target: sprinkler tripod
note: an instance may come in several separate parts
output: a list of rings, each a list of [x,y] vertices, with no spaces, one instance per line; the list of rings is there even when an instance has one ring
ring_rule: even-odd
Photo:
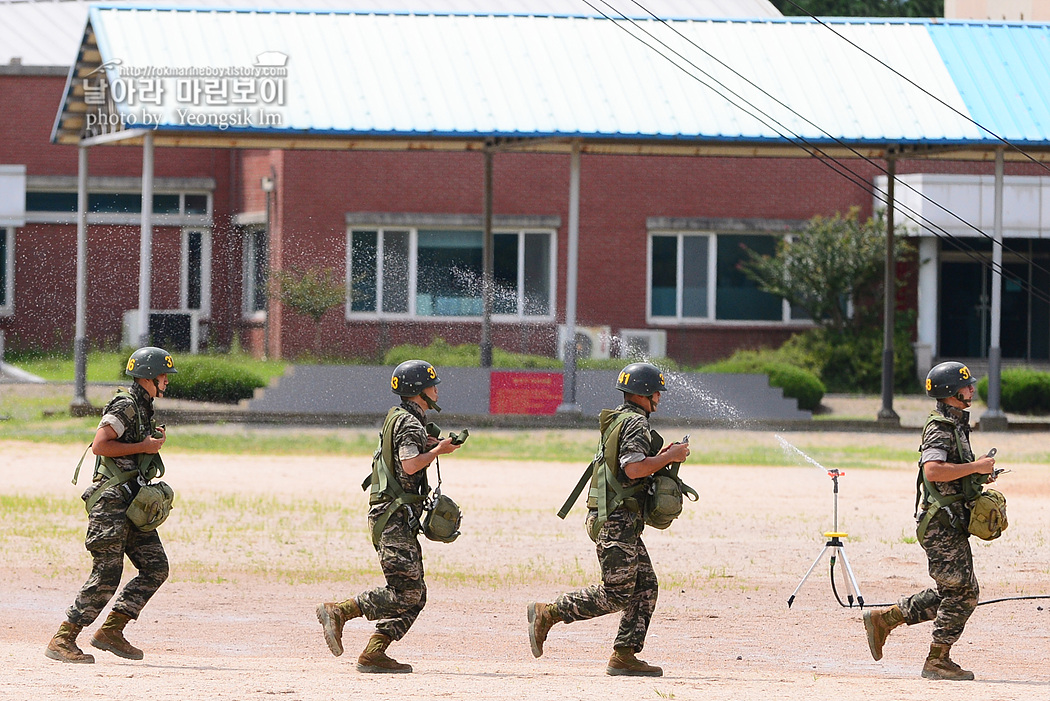
[[[830,469],[826,472],[833,482],[834,520],[833,530],[822,534],[829,539],[787,601],[787,606],[791,607],[798,593],[825,553],[830,551],[830,574],[832,590],[841,605],[835,585],[834,576],[834,568],[837,557],[841,557],[847,574],[847,595],[848,605],[852,608],[855,597],[859,607],[864,608],[864,600],[849,562],[841,539],[849,535],[838,530],[838,497],[839,491],[838,478],[845,473],[837,469]]]

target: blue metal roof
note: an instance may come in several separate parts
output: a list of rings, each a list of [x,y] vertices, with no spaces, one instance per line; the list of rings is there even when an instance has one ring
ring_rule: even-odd
[[[219,125],[236,114],[230,103],[180,104],[173,87],[162,105],[115,103],[111,108],[127,122],[150,111],[160,118],[158,134],[219,135],[233,142],[242,137],[346,139],[477,140],[492,137],[576,137],[616,146],[658,145],[670,149],[712,142],[731,145],[784,145],[786,139],[808,144],[995,146],[998,135],[1026,148],[1050,147],[1050,25],[973,22],[781,19],[649,21],[559,16],[516,16],[245,10],[136,9],[118,5],[92,7],[88,25],[111,83],[134,67],[205,72],[216,67],[252,67],[260,56],[285,57],[284,104],[252,104],[271,118],[271,123]],[[77,95],[70,90],[56,129],[56,140],[69,141],[71,131],[63,126]],[[73,70],[86,73],[92,63],[82,60]]]

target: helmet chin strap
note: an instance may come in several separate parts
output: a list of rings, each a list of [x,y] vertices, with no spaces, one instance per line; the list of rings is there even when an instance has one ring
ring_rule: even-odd
[[[420,397],[421,396],[429,408],[440,413],[441,409],[436,402],[432,399],[425,393],[421,393]]]
[[[163,392],[160,388],[157,378],[151,378],[154,385],[157,397],[163,397]]]

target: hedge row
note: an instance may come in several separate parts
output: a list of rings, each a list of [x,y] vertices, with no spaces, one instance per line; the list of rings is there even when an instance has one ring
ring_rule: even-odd
[[[1001,407],[1003,411],[1025,414],[1050,414],[1050,373],[1036,371],[1029,368],[1012,368],[1001,371]],[[988,398],[988,378],[982,378],[978,383],[978,393],[986,403]]]
[[[816,375],[805,369],[771,359],[769,352],[747,351],[739,351],[728,359],[701,368],[700,372],[731,373],[755,373],[768,375],[770,385],[782,389],[785,397],[797,399],[799,409],[814,411],[819,407],[826,390],[824,385]]]
[[[252,397],[255,389],[266,386],[265,380],[257,374],[226,361],[222,357],[184,354],[178,357],[176,365],[177,373],[169,377],[169,384],[164,397],[206,402],[233,403]],[[126,382],[129,378],[125,375],[123,365],[118,372],[119,379]]]

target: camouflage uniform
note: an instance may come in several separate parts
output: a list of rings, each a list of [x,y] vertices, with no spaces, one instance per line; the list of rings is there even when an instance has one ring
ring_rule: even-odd
[[[424,580],[422,553],[418,538],[419,524],[422,513],[422,503],[403,505],[389,519],[375,547],[387,584],[361,594],[355,599],[362,614],[369,620],[379,620],[375,630],[395,641],[403,638],[426,604],[426,586]],[[401,462],[427,451],[427,434],[423,423],[425,415],[415,402],[404,400],[400,406],[409,413],[396,419],[392,428],[393,434],[394,473],[402,488],[409,494],[422,494],[426,483],[426,469],[411,475],[404,473]],[[387,511],[388,503],[371,505],[368,515],[369,533],[374,528],[376,521]]]
[[[641,538],[644,525],[641,507],[637,499],[629,498],[610,514],[598,533],[596,551],[602,574],[602,582],[585,589],[560,595],[553,604],[560,619],[566,623],[589,619],[619,611],[623,612],[613,648],[628,648],[637,653],[642,650],[658,596],[658,583],[648,552]],[[625,402],[615,410],[635,414],[624,422],[618,442],[619,469],[616,477],[625,488],[641,484],[644,480],[632,480],[622,471],[626,464],[639,461],[650,455],[652,440],[647,414],[639,406]],[[597,509],[591,508],[587,517],[588,533],[597,515]]]
[[[933,643],[951,646],[958,640],[968,619],[978,603],[979,589],[975,573],[967,528],[969,513],[963,500],[946,507],[951,515],[936,516],[930,522],[921,544],[926,552],[929,564],[929,574],[936,584],[936,588],[901,598],[899,605],[908,626],[934,619]],[[935,450],[944,451],[947,455],[945,462],[956,464],[973,462],[974,457],[970,444],[969,412],[958,409],[939,401],[936,406],[936,412],[950,419],[958,428],[962,440],[961,453],[952,430],[941,422],[931,421],[926,428],[919,451]],[[936,486],[945,496],[963,493],[962,479],[948,482],[937,482]]]
[[[114,595],[121,582],[125,553],[138,571],[138,575],[126,585],[113,606],[113,610],[136,620],[142,609],[168,576],[168,561],[157,531],[139,531],[126,517],[126,510],[140,489],[136,480],[104,490],[89,512],[85,545],[93,558],[92,572],[66,614],[70,623],[83,627],[91,624]],[[117,434],[117,441],[124,443],[137,443],[146,439],[152,429],[153,401],[148,392],[135,382],[130,388],[131,398],[116,396],[105,408],[99,426],[110,425]],[[112,458],[121,471],[137,470],[138,454]],[[81,495],[86,502],[102,485],[106,478],[96,473],[92,484]]]

